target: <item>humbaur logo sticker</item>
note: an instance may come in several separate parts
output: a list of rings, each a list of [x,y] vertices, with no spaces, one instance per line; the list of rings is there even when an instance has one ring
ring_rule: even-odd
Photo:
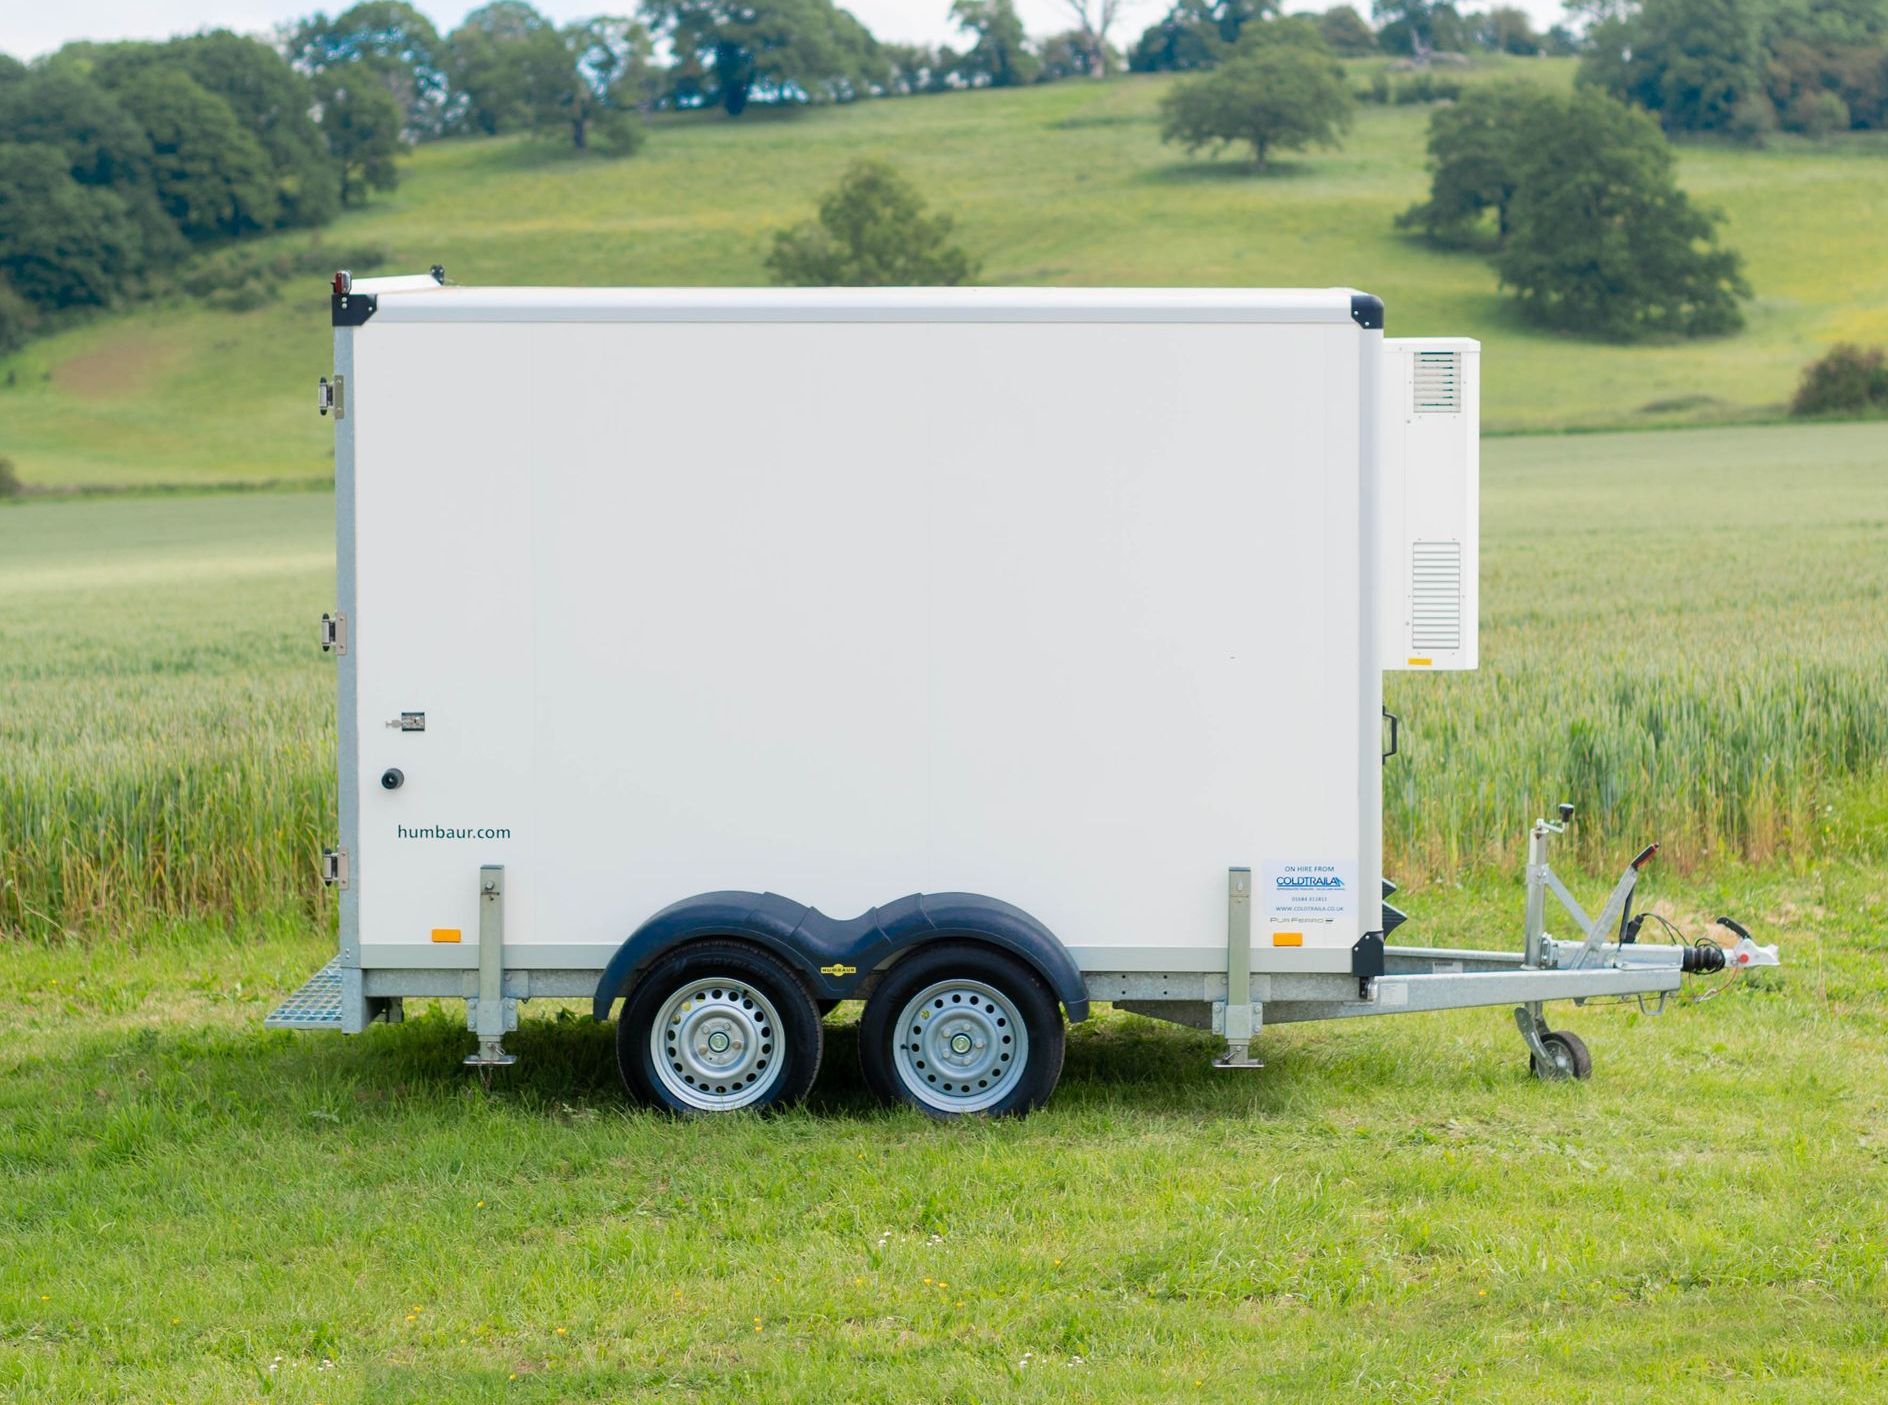
[[[1293,927],[1354,923],[1358,911],[1354,862],[1350,861],[1271,862],[1264,870],[1264,892],[1266,920],[1273,925]]]

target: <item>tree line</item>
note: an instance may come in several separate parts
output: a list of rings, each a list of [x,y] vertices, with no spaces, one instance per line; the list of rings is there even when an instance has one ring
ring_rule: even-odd
[[[1369,22],[1352,6],[1284,18],[1275,0],[1177,0],[1122,56],[1112,40],[1121,0],[1063,0],[1071,27],[1037,41],[1026,33],[1012,0],[947,0],[961,45],[883,44],[835,0],[642,0],[636,15],[556,24],[524,0],[492,0],[444,35],[405,0],[368,0],[286,26],[272,44],[219,31],[158,43],[74,43],[29,67],[0,55],[0,350],[54,310],[99,306],[161,286],[174,263],[203,248],[282,228],[315,227],[397,181],[396,155],[409,144],[460,134],[541,133],[583,152],[627,155],[644,141],[643,114],[713,107],[736,119],[756,104],[804,104],[1104,77],[1123,68],[1187,74],[1162,97],[1163,136],[1190,151],[1244,145],[1262,170],[1275,152],[1340,142],[1356,100],[1448,101],[1431,123],[1432,197],[1404,216],[1404,227],[1444,244],[1483,243],[1525,311],[1549,325],[1611,336],[1722,331],[1736,324],[1742,287],[1735,256],[1716,247],[1712,219],[1678,192],[1658,130],[1757,137],[1779,127],[1818,134],[1888,122],[1888,0],[1572,0],[1580,34],[1560,25],[1540,35],[1514,6],[1468,13],[1436,0],[1375,0]],[[1445,75],[1452,53],[1470,47],[1516,55],[1579,51],[1579,84],[1571,100],[1516,86],[1489,93]],[[1551,244],[1566,220],[1591,216],[1629,229],[1596,241],[1585,291],[1567,286]],[[1393,88],[1380,70],[1361,91],[1348,89],[1340,58],[1383,51],[1408,56],[1410,75]],[[1554,207],[1552,171],[1580,172],[1596,194],[1582,206]],[[854,183],[847,209],[898,195],[876,177]],[[831,244],[812,236],[795,254],[808,267],[833,258]],[[1653,269],[1664,291],[1620,294]]]
[[[1652,112],[1667,132],[1712,132],[1755,142],[1777,129],[1817,136],[1843,131],[1888,129],[1888,0],[1636,0],[1581,0],[1591,17],[1579,80]]]

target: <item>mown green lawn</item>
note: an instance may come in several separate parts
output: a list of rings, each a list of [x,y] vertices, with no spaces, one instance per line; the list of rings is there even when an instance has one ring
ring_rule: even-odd
[[[1619,427],[1777,416],[1805,362],[1834,340],[1888,341],[1888,146],[1862,137],[1821,146],[1782,137],[1762,152],[1707,144],[1680,150],[1681,180],[1695,196],[1726,211],[1725,238],[1745,254],[1757,296],[1744,334],[1717,341],[1620,349],[1531,331],[1507,313],[1486,259],[1430,249],[1394,233],[1393,216],[1423,194],[1426,108],[1363,107],[1342,150],[1300,154],[1259,178],[1238,158],[1190,160],[1158,139],[1157,102],[1167,78],[875,102],[795,114],[661,119],[642,156],[616,163],[521,138],[443,143],[415,153],[399,190],[319,235],[337,265],[379,246],[394,270],[417,271],[439,261],[461,282],[735,284],[760,282],[771,230],[805,217],[851,159],[871,155],[896,161],[959,226],[990,284],[1362,285],[1386,298],[1392,334],[1467,334],[1486,340],[1485,420],[1490,430]],[[245,313],[149,308],[66,332],[0,362],[0,448],[28,483],[46,486],[307,479],[328,473],[329,425],[311,412],[314,380],[329,369],[329,330],[320,280],[305,276],[274,302]],[[1543,59],[1488,70],[1568,83],[1570,64]],[[1097,389],[1114,413],[1133,413],[1132,386]],[[310,236],[293,235],[275,247],[305,247]]]
[[[511,1042],[524,1060],[485,1089],[457,1063],[471,1041],[445,1008],[356,1039],[260,1030],[269,999],[325,957],[327,938],[296,919],[151,929],[84,945],[16,947],[0,970],[10,1035],[0,1056],[0,1398],[23,1401],[337,1401],[876,1400],[1879,1401],[1888,1390],[1888,1085],[1881,875],[1838,866],[1789,877],[1744,874],[1656,888],[1681,919],[1732,909],[1784,944],[1790,965],[1653,1020],[1626,1006],[1557,1013],[1595,1052],[1589,1084],[1536,1083],[1505,1010],[1277,1029],[1262,1039],[1263,1072],[1214,1072],[1205,1036],[1107,1013],[1076,1031],[1055,1104],[1023,1124],[941,1126],[867,1104],[844,1011],[828,1029],[827,1065],[810,1106],[778,1118],[679,1122],[624,1107],[607,1028],[537,1010]],[[1414,925],[1426,939],[1512,943],[1521,895],[1511,882],[1419,894]]]

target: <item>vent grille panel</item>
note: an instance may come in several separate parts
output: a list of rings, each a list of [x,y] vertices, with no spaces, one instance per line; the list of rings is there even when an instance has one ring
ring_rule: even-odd
[[[1461,353],[1453,351],[1416,351],[1413,356],[1413,412],[1420,414],[1452,414],[1461,412],[1462,386]]]
[[[1410,608],[1411,646],[1418,653],[1456,651],[1462,646],[1462,543],[1454,541],[1419,541],[1412,543],[1411,556]]]

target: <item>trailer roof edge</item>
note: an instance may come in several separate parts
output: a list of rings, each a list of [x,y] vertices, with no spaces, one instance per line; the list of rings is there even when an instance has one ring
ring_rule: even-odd
[[[377,288],[377,322],[888,322],[905,321],[1018,322],[1367,323],[1356,317],[1358,303],[1377,301],[1350,288],[1306,290],[1189,288],[947,288],[851,289],[440,287]]]

